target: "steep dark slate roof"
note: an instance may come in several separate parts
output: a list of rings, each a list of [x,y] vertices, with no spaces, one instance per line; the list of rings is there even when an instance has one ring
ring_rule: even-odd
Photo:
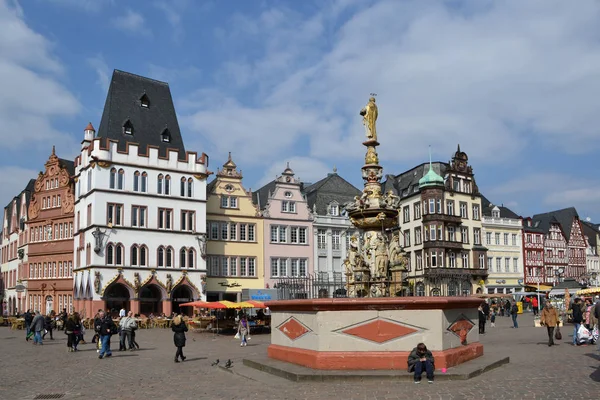
[[[316,204],[316,213],[319,215],[327,215],[328,211],[327,207],[331,203],[335,201],[341,206],[346,202],[350,201],[356,196],[360,196],[362,192],[336,173],[330,173],[327,177],[311,185],[304,188],[304,192],[306,196],[309,208],[312,210]]]
[[[429,162],[417,166],[399,175],[387,175],[386,180],[383,184],[383,191],[386,192],[390,190],[402,198],[410,196],[419,191],[419,181],[429,170]],[[433,162],[432,164],[434,172],[435,172],[442,177],[444,177],[448,168],[448,164],[443,162]]]
[[[114,70],[105,104],[104,109],[97,136],[119,141],[118,149],[125,152],[126,142],[139,144],[139,154],[146,154],[148,145],[159,147],[159,156],[166,157],[168,149],[178,150],[180,159],[185,159],[185,150],[170,90],[167,83],[155,80],[118,70]],[[127,135],[123,133],[123,126],[128,119],[132,123],[133,129],[133,135]],[[169,143],[161,141],[161,134],[168,127],[171,139]],[[141,107],[141,99],[145,94],[149,100],[149,108]]]
[[[597,224],[594,224],[586,221],[582,221],[582,226],[584,234],[588,239],[588,244],[593,247],[595,247],[598,245],[597,240],[597,236],[600,232]]]
[[[35,189],[35,185],[36,179],[30,179],[25,189],[20,192],[17,196],[15,196],[18,200],[16,204],[17,224],[18,222],[21,209],[21,203],[20,199],[23,194],[25,195],[26,203],[26,207],[28,207],[31,199],[31,195]],[[14,196],[6,207],[5,207],[8,225],[7,229],[10,233],[13,227],[11,226],[12,218],[13,204]]]
[[[64,167],[68,172],[70,176],[73,176],[75,174],[75,170],[74,163],[72,160],[68,160],[59,158],[60,164],[64,166]]]
[[[275,179],[252,193],[252,197],[254,204],[258,205],[260,210],[262,210],[265,208],[269,198],[269,193],[273,194],[277,183]]]
[[[546,233],[550,231],[549,230],[551,223],[559,223],[567,241],[570,239],[571,229],[573,218],[575,217],[579,218],[577,210],[573,207],[563,209],[554,211],[547,213],[534,215],[532,218],[535,224]]]
[[[506,207],[495,204],[488,200],[485,196],[481,195],[482,209],[482,215],[492,217],[492,211],[495,206],[498,206],[500,213],[500,218],[507,218],[518,219],[521,217]]]

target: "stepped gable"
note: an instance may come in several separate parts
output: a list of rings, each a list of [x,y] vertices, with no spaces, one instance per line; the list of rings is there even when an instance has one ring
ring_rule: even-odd
[[[142,155],[148,153],[148,146],[153,146],[159,148],[159,156],[166,158],[168,149],[177,150],[181,161],[186,159],[186,153],[168,83],[155,80],[118,70],[114,70],[108,92],[100,125],[96,136],[118,141],[118,151],[126,152],[127,143],[135,143],[139,145],[138,154]],[[166,134],[168,141],[162,137]]]
[[[535,223],[535,226],[541,229],[546,233],[549,232],[550,225],[555,222],[559,223],[567,241],[567,243],[570,239],[572,222],[574,217],[579,218],[577,210],[573,207],[562,209],[546,213],[534,215],[532,218]]]
[[[316,209],[317,215],[328,215],[328,206],[336,201],[340,207],[345,203],[353,200],[355,196],[360,196],[362,192],[347,181],[334,172],[329,174],[324,178],[315,183],[305,187],[303,191],[306,197],[310,210]]]

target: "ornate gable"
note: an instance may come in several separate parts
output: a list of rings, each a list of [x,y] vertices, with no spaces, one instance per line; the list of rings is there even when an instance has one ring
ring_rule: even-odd
[[[587,246],[586,240],[583,234],[582,229],[580,222],[577,218],[574,218],[572,224],[570,234],[569,246],[576,247],[586,248]]]

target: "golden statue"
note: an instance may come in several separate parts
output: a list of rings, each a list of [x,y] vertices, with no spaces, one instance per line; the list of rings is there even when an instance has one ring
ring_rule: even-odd
[[[376,122],[378,115],[378,109],[375,103],[375,97],[370,97],[368,104],[359,112],[363,117],[363,124],[366,130],[366,135],[369,140],[377,140]]]
[[[378,155],[375,150],[375,147],[371,146],[367,147],[367,152],[365,156],[365,164],[378,164],[379,162]]]

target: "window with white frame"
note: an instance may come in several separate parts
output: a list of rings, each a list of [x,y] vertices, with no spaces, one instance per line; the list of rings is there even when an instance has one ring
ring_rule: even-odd
[[[495,243],[496,245],[500,245],[500,233],[495,233]]]
[[[111,223],[116,226],[121,226],[123,221],[123,205],[114,203],[107,203],[107,224]]]
[[[479,254],[478,258],[479,260],[479,268],[481,269],[485,269],[485,256],[483,254]]]
[[[453,226],[448,226],[447,230],[448,232],[448,241],[454,242],[455,240],[456,242],[456,228]]]
[[[493,267],[493,257],[487,257],[487,269],[490,271],[492,271]]]
[[[462,243],[469,243],[469,234],[468,227],[461,227],[461,235]]]
[[[448,266],[451,268],[456,268],[456,253],[455,253],[451,251],[449,254],[448,258],[449,262]]]
[[[293,201],[283,201],[281,202],[282,206],[281,211],[285,213],[295,213],[296,211],[296,203]]]
[[[271,243],[286,243],[288,242],[287,235],[287,226],[279,225],[271,225]]]
[[[339,216],[339,205],[336,203],[332,203],[329,207],[329,214],[332,216]]]
[[[446,203],[446,211],[447,215],[449,215],[453,216],[454,214],[454,201],[448,200]]]
[[[421,218],[421,213],[420,202],[415,202],[413,208],[414,208],[413,210],[414,218],[417,219]]]
[[[223,195],[221,195],[221,208],[238,208],[238,206],[237,197],[233,196]]]
[[[410,208],[409,206],[405,206],[404,208],[403,206],[403,222],[406,223],[410,222]]]
[[[421,227],[415,227],[414,230],[415,241],[415,245],[418,245],[422,243],[422,231]]]
[[[209,232],[210,236],[210,240],[219,240],[219,223],[217,222],[209,222],[208,224],[210,229]]]
[[[511,259],[508,257],[506,257],[505,260],[505,271],[503,272],[508,273],[510,272],[510,265]]]
[[[486,232],[486,245],[491,245],[492,241],[492,233],[490,232]]]
[[[473,215],[473,219],[475,220],[479,220],[480,218],[480,209],[479,205],[475,205],[474,203],[473,207],[473,211],[472,209]]]
[[[429,214],[434,214],[435,212],[435,199],[429,199],[429,211],[428,209]]]
[[[460,202],[460,214],[461,218],[468,218],[468,214],[467,203],[465,202]]]
[[[290,243],[295,244],[306,244],[307,234],[307,228],[305,227],[290,227]]]
[[[496,272],[501,272],[501,265],[502,261],[501,257],[497,257],[496,260]]]
[[[131,226],[134,227],[146,227],[147,213],[147,207],[145,206],[132,206],[131,215]]]
[[[481,245],[481,229],[479,228],[474,228],[473,231],[473,240],[475,245]]]
[[[469,268],[469,253],[463,252],[462,255],[462,267],[465,268]]]
[[[284,277],[288,276],[288,259],[284,258],[271,258],[271,277]]]
[[[232,241],[236,241],[237,239],[237,223],[234,222],[230,222],[229,225],[229,240]]]
[[[317,232],[317,239],[318,249],[326,249],[327,247],[326,242],[327,244],[326,237],[326,230],[324,229],[318,229]]]
[[[508,233],[504,233],[504,245],[507,246],[509,245],[509,235]]]
[[[513,271],[514,273],[518,273],[519,272],[518,263],[518,258],[513,258]]]
[[[517,246],[517,234],[512,234],[512,246]]]
[[[341,230],[334,229],[333,231],[332,229],[332,250],[337,251],[341,250]]]
[[[173,224],[173,210],[171,209],[163,208],[159,208],[158,211],[158,229],[172,230]]]

